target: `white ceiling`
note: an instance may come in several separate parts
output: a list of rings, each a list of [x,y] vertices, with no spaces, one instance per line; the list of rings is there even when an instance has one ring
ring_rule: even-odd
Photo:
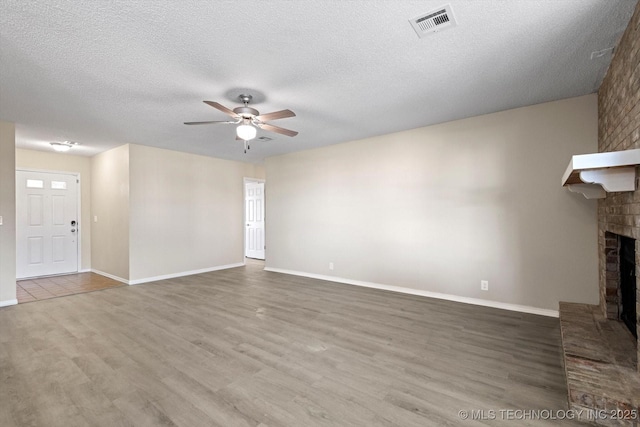
[[[443,5],[446,0],[392,1],[354,0],[274,1],[247,0],[221,1],[199,0],[54,0],[44,1],[0,0],[0,119],[16,122],[18,147],[49,150],[48,141],[74,140],[82,144],[72,152],[88,156],[128,142],[248,162],[259,162],[268,156],[348,141],[492,112],[596,92],[611,56],[590,60],[591,52],[614,46],[626,26],[638,0],[574,0],[450,1],[459,26],[420,40],[407,20]],[[255,141],[245,155],[231,125],[185,126],[184,121],[227,120],[227,116],[201,102],[209,99],[233,108],[240,105],[233,98],[243,87],[263,101],[252,105],[263,113],[289,108],[298,115],[272,123],[301,132],[294,138],[258,131],[274,141]]]

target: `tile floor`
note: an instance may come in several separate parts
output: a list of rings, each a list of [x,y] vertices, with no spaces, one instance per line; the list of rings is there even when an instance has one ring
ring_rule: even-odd
[[[17,295],[18,303],[23,303],[69,295],[87,292],[121,286],[125,284],[94,273],[79,273],[74,274],[21,280],[17,282]]]

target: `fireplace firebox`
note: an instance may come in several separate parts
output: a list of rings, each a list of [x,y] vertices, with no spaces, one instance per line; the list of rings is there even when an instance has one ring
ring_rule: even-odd
[[[620,246],[619,259],[620,273],[620,290],[619,317],[637,339],[636,300],[635,247],[635,239],[630,238],[623,236],[619,236]]]

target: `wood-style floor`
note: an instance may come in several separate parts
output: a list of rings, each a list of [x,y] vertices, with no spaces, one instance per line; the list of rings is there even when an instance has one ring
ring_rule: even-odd
[[[0,309],[0,425],[5,426],[325,426],[370,426],[583,425],[576,422],[504,420],[462,421],[457,414],[462,410],[541,409],[566,409],[567,401],[561,358],[559,322],[554,319],[321,281],[263,271],[260,263],[252,262],[245,267],[134,286],[116,288],[8,307]]]
[[[81,273],[46,277],[21,280],[17,282],[16,289],[18,303],[24,303],[87,292],[121,286],[125,284],[114,280],[91,272]]]

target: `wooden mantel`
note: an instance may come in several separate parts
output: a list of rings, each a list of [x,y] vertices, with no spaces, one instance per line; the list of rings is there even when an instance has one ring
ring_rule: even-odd
[[[640,148],[622,151],[576,155],[572,156],[571,160],[562,178],[562,185],[567,187],[570,191],[582,193],[588,199],[604,198],[607,192],[636,191],[636,166],[640,164]]]

